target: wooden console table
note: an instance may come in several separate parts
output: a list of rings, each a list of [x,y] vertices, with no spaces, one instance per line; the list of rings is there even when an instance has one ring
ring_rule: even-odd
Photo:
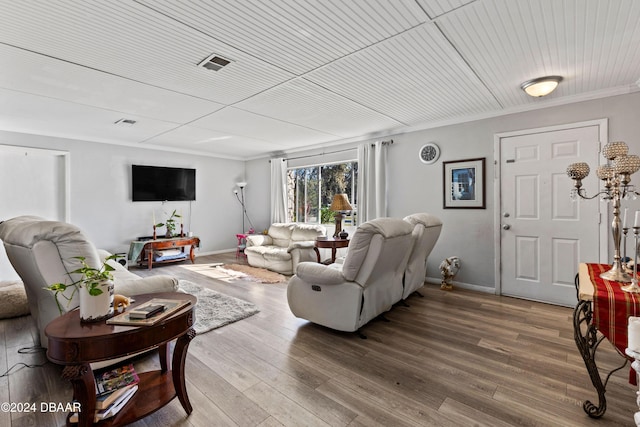
[[[137,295],[132,308],[153,298],[174,299],[189,299],[191,304],[153,325],[140,327],[132,326],[110,325],[104,321],[95,323],[80,323],[79,310],[74,310],[54,319],[45,329],[48,340],[47,358],[55,364],[65,365],[62,376],[71,382],[73,387],[73,399],[80,403],[79,426],[92,426],[96,404],[95,379],[90,363],[112,359],[158,348],[161,370],[139,373],[140,380],[137,391],[126,405],[114,417],[99,422],[100,426],[120,426],[129,424],[144,417],[162,407],[177,397],[188,415],[193,411],[189,400],[185,382],[184,367],[189,343],[196,335],[193,328],[196,297],[185,293],[167,292],[160,293]],[[171,358],[169,342],[176,340],[175,347]],[[70,413],[67,418],[67,425],[70,425]],[[167,368],[171,359],[171,370]]]
[[[597,392],[599,401],[597,405],[589,401],[584,402],[583,409],[591,418],[600,418],[606,412],[606,403],[605,394],[608,381],[612,374],[626,366],[629,358],[624,354],[627,344],[628,318],[632,316],[640,316],[640,295],[624,292],[620,288],[624,284],[599,278],[599,274],[608,270],[611,266],[600,264],[583,264],[579,266],[577,289],[578,293],[578,303],[573,313],[574,338],[579,351],[583,359],[593,385]],[[622,365],[608,373],[603,381],[596,363],[595,354],[600,344],[605,338],[609,340],[624,359]],[[630,376],[630,381],[635,381],[635,372],[631,371]]]
[[[152,269],[153,264],[157,264],[170,263],[183,261],[188,257],[184,257],[173,259],[168,259],[159,261],[155,261],[153,255],[155,251],[180,248],[184,253],[185,247],[190,246],[188,258],[194,263],[195,261],[195,247],[199,247],[200,241],[199,237],[174,237],[172,238],[166,238],[150,240],[141,240],[131,242],[129,254],[129,259],[137,263],[141,266],[147,265],[148,269]]]

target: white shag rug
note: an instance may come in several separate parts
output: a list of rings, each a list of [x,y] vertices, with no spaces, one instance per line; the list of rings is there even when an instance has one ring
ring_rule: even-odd
[[[252,303],[208,289],[188,281],[179,281],[179,289],[198,298],[195,313],[196,320],[194,329],[198,335],[220,327],[251,316],[259,312],[259,309]]]

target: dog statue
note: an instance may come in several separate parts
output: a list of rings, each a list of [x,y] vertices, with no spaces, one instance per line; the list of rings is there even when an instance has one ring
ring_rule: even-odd
[[[447,258],[440,264],[440,268],[441,274],[443,278],[441,284],[441,289],[446,290],[452,290],[453,286],[452,281],[455,276],[460,268],[460,259],[456,256],[452,256]]]

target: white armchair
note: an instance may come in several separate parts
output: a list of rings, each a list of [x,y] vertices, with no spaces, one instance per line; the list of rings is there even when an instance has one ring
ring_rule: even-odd
[[[390,218],[379,218],[360,225],[351,238],[349,249],[343,263],[326,265],[309,262],[304,262],[298,265],[297,273],[289,281],[287,292],[289,306],[294,316],[337,330],[351,332],[356,331],[371,320],[389,309],[402,298],[403,289],[402,280],[412,242],[413,227],[405,220]]]
[[[9,260],[24,283],[31,314],[39,331],[40,345],[47,348],[47,338],[44,331],[48,323],[60,314],[53,293],[43,288],[55,283],[73,283],[70,272],[80,267],[78,260],[72,257],[82,256],[90,266],[98,268],[109,254],[107,251],[97,250],[78,227],[63,222],[49,221],[33,216],[21,216],[0,223],[0,238],[3,242]],[[161,275],[143,278],[131,273],[120,264],[112,260],[108,263],[116,269],[113,273],[115,293],[130,296],[146,293],[177,291],[179,281],[171,276]],[[63,309],[71,310],[77,307],[79,303],[77,293],[70,302],[60,297],[59,301]]]
[[[404,287],[402,300],[405,299],[424,285],[427,268],[427,259],[434,247],[439,237],[442,227],[442,221],[438,218],[432,215],[424,213],[417,213],[405,217],[404,220],[408,222],[414,227],[413,232],[413,246],[409,258],[404,276]]]

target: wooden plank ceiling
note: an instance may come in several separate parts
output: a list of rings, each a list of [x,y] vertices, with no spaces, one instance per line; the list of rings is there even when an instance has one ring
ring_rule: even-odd
[[[375,135],[382,135],[639,90],[640,64],[640,2],[631,0],[349,0],[276,0],[205,0],[181,2],[170,0],[57,0],[53,2],[0,0],[0,129],[245,159]],[[545,98],[530,98],[518,87],[525,80],[546,75],[561,75],[565,79],[554,93]],[[197,65],[214,53],[229,60],[230,64],[216,72]],[[136,120],[134,125],[114,124],[121,118]]]

